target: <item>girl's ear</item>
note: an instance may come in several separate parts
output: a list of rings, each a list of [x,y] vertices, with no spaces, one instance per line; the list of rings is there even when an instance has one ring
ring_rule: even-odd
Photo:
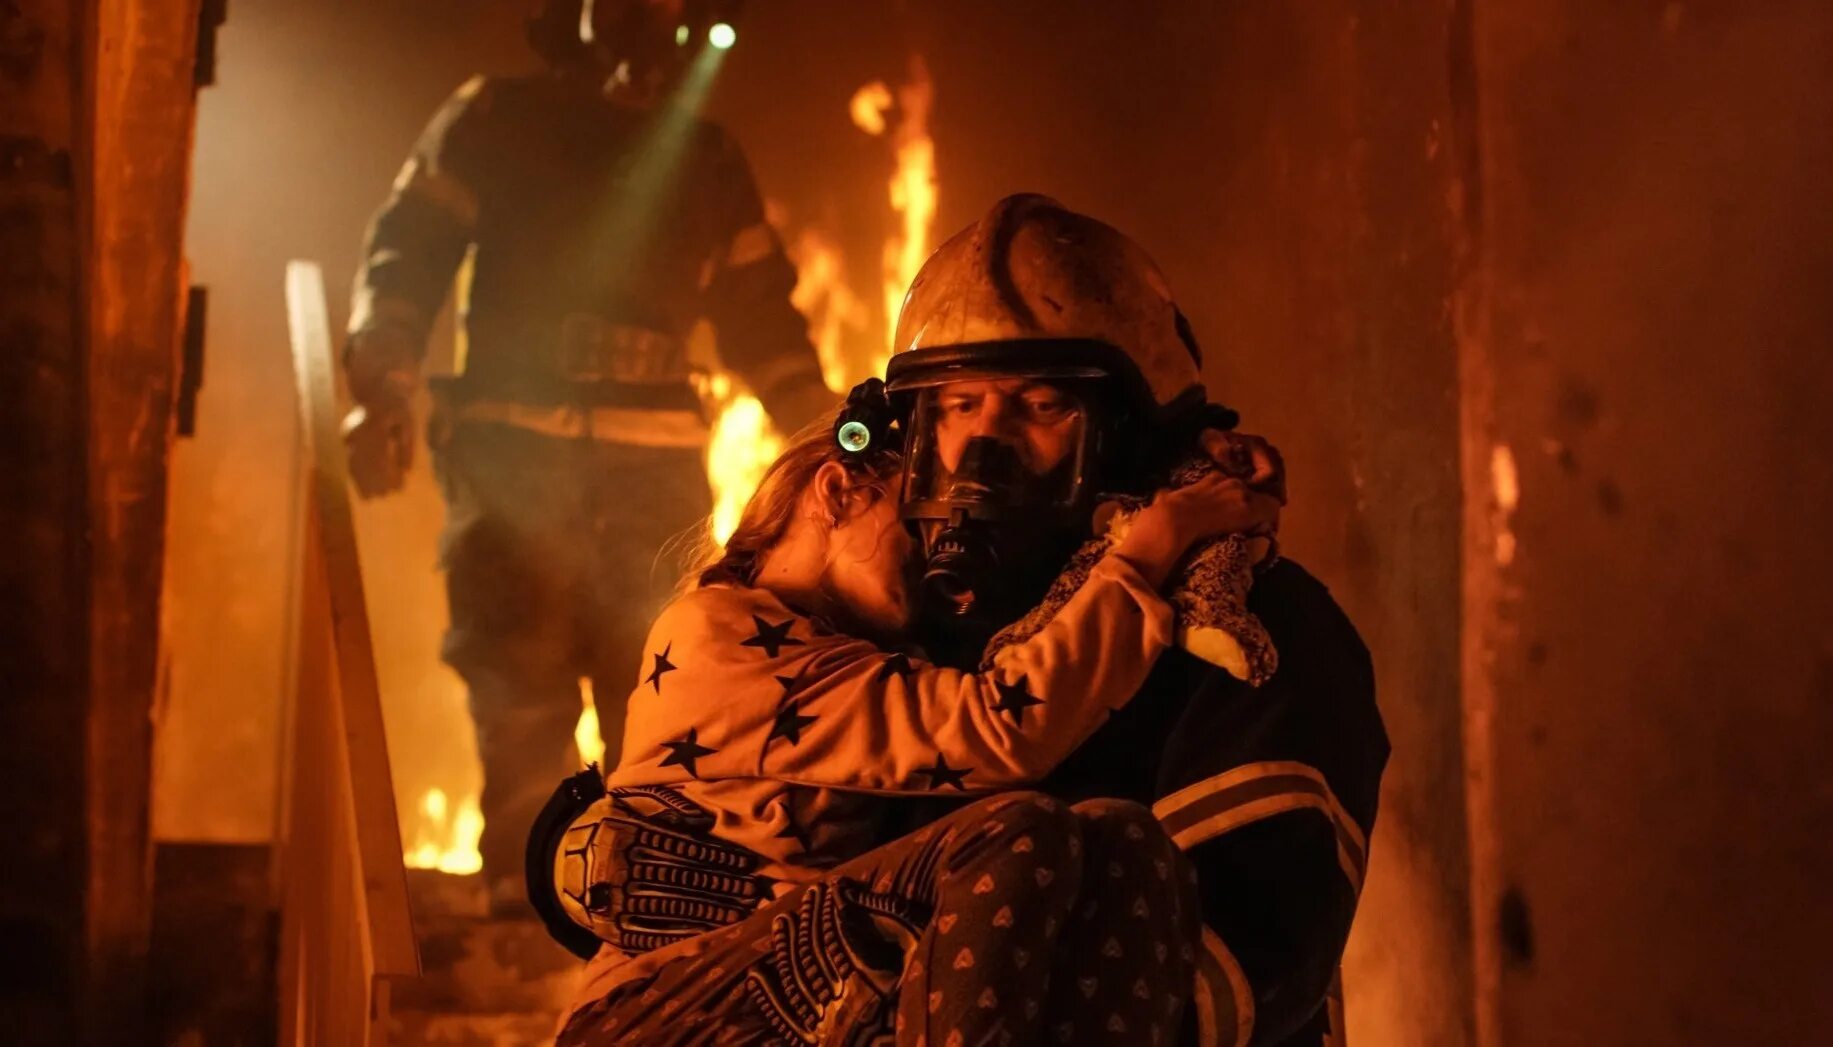
[[[811,509],[822,521],[831,527],[850,514],[849,495],[854,487],[845,468],[839,462],[829,461],[819,466],[810,485],[810,492],[813,502]]]

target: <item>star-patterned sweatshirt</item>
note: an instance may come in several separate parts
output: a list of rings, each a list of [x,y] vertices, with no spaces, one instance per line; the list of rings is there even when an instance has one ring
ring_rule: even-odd
[[[937,791],[971,793],[1013,788],[1041,779],[1140,689],[1158,656],[1173,640],[1173,610],[1124,558],[1109,554],[1051,623],[1035,636],[1000,652],[990,672],[972,673],[941,667],[839,633],[788,606],[767,590],[727,585],[706,586],[679,597],[658,617],[648,640],[645,674],[629,700],[621,761],[607,779],[612,787],[665,783],[712,813],[715,835],[763,856],[762,872],[781,881],[804,882],[870,848],[885,797]]]

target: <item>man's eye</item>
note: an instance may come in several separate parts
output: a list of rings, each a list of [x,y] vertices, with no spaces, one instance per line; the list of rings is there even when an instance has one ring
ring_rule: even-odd
[[[1037,398],[1027,401],[1027,409],[1034,418],[1046,421],[1055,421],[1061,419],[1073,411],[1073,406],[1066,401],[1052,398]]]
[[[954,398],[942,401],[941,409],[945,414],[958,415],[966,415],[972,413],[978,406],[978,400],[970,398]]]

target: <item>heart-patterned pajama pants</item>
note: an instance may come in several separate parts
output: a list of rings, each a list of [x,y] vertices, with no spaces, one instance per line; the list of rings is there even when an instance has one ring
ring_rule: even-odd
[[[1147,809],[1124,801],[1094,800],[1070,806],[1040,793],[1014,792],[988,797],[837,867],[820,880],[799,885],[742,921],[631,961],[643,970],[575,1013],[557,1040],[561,1046],[755,1044],[815,1045],[910,1044],[928,1047],[1043,1043],[1169,1045],[1175,1040],[1190,987],[1199,926],[1191,869]]]

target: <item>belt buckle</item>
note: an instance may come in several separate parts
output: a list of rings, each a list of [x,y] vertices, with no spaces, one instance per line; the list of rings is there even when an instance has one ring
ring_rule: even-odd
[[[562,376],[568,380],[585,382],[604,380],[611,377],[608,362],[610,351],[608,331],[610,325],[597,316],[581,313],[572,313],[564,317],[561,324],[558,368]]]
[[[573,313],[563,318],[561,330],[560,370],[567,379],[580,382],[607,381],[634,384],[664,384],[685,380],[685,358],[678,340],[657,331],[611,323],[593,314]]]

